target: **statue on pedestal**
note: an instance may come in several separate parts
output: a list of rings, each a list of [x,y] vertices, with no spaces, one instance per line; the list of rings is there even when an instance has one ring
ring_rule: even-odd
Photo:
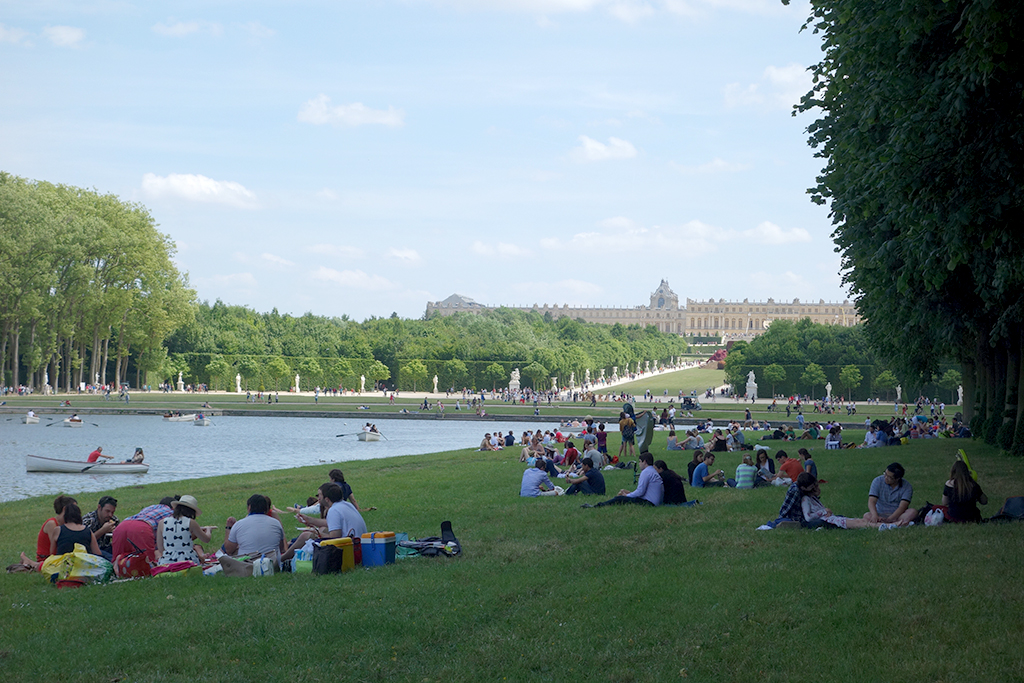
[[[438,390],[438,376],[435,374],[432,379],[433,383],[433,393],[437,394]]]
[[[829,382],[825,385],[826,392],[826,396],[830,401],[831,399],[831,392],[833,387],[832,386],[830,382]]]
[[[300,390],[300,378],[299,374],[296,374],[294,379],[295,383],[295,391],[297,394]]]
[[[958,398],[957,405],[962,407],[963,403],[963,395],[964,391],[962,385],[959,385],[957,390],[958,392]]]
[[[178,376],[177,383],[177,387],[178,391],[184,391],[184,384],[182,375],[183,373],[179,371]],[[97,373],[97,379],[98,375]],[[98,383],[98,378],[97,382]]]
[[[236,373],[236,393],[240,393],[241,391],[241,377],[239,373]]]
[[[898,403],[901,399],[902,392],[902,388],[901,385],[897,385],[896,389],[897,397],[896,395],[896,400]]]
[[[509,392],[515,394],[519,392],[521,387],[520,378],[521,377],[520,372],[518,368],[514,368],[510,374]]]
[[[360,393],[363,393],[365,390],[365,375],[361,375],[360,378]]]
[[[758,388],[754,371],[752,370],[748,373],[746,389],[746,397],[751,400],[756,400],[758,396],[757,394]]]

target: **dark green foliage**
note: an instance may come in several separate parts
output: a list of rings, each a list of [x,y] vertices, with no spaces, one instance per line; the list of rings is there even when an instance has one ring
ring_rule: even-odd
[[[187,361],[186,381],[209,382],[208,365],[218,354],[233,367],[227,375],[233,379],[236,369],[246,378],[254,377],[243,372],[241,364],[254,362],[262,368],[257,375],[267,386],[287,385],[297,371],[306,390],[316,385],[358,387],[360,375],[381,380],[373,361],[383,362],[401,390],[430,388],[436,374],[439,389],[470,387],[480,389],[506,386],[512,369],[518,368],[534,387],[548,388],[547,377],[556,376],[566,386],[573,372],[579,385],[589,368],[595,380],[603,367],[609,377],[613,367],[647,361],[664,361],[687,352],[687,342],[675,335],[659,333],[653,326],[608,326],[564,318],[549,321],[537,313],[507,309],[418,320],[374,317],[359,323],[343,318],[329,318],[308,313],[298,318],[273,311],[267,314],[219,302],[199,304],[194,322],[178,330],[167,343],[171,354]],[[420,367],[404,373],[403,364],[419,362],[426,370],[425,378]],[[535,362],[543,375],[526,373],[525,369]],[[393,378],[385,384],[396,388]],[[345,359],[346,365],[338,365],[338,359]],[[282,374],[282,363],[289,370]]]
[[[824,57],[813,69],[815,85],[797,109],[819,111],[819,118],[808,127],[810,143],[827,163],[810,194],[816,203],[829,204],[844,268],[873,347],[905,375],[931,377],[947,355],[976,367],[979,385],[1007,362],[995,351],[1016,338],[1024,316],[1024,112],[1024,43],[1020,40],[1024,6],[1016,0],[814,0],[807,25],[822,36]],[[986,402],[986,436],[994,441],[1002,409]]]

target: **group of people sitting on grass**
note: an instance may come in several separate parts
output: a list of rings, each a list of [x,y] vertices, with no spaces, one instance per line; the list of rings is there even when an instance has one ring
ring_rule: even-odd
[[[246,515],[239,519],[228,517],[223,542],[219,547],[209,547],[217,526],[200,526],[197,520],[201,513],[197,499],[190,495],[169,496],[121,521],[115,515],[117,501],[109,496],[100,497],[96,510],[83,516],[75,498],[60,495],[53,502],[54,515],[45,521],[38,534],[35,560],[22,552],[20,564],[8,566],[8,571],[57,571],[49,558],[73,552],[77,543],[87,552],[113,562],[116,569],[137,558],[152,566],[151,573],[212,563],[221,557],[275,557],[279,566],[312,539],[349,536],[360,537],[367,530],[361,513],[375,508],[359,508],[341,470],[331,469],[328,481],[317,489],[316,496],[307,499],[307,507],[296,507],[280,510],[274,507],[269,496],[252,494],[246,502]],[[290,512],[308,529],[289,542],[280,516]]]
[[[638,459],[639,474],[636,488],[631,491],[623,489],[613,498],[595,505],[586,504],[582,507],[600,507],[612,505],[635,504],[654,506],[683,504],[687,502],[682,479],[661,460],[655,461],[649,452],[642,452]],[[520,496],[527,497],[582,494],[589,495],[606,495],[606,484],[602,473],[590,457],[584,457],[576,469],[566,472],[564,477],[570,485],[566,491],[553,483],[545,463],[540,458],[524,472],[521,483]]]
[[[789,487],[777,519],[764,525],[759,529],[769,529],[784,526],[802,526],[851,529],[858,528],[895,529],[919,524],[930,510],[939,510],[944,521],[960,523],[978,522],[982,519],[978,504],[987,505],[987,498],[966,463],[958,459],[952,466],[949,478],[944,485],[940,506],[927,505],[919,510],[911,507],[913,488],[904,477],[906,469],[896,461],[870,483],[867,504],[868,510],[861,518],[838,515],[821,502],[820,482],[812,472],[801,472]]]
[[[781,450],[776,453],[775,460],[778,464],[778,472],[765,447],[755,447],[754,456],[745,453],[736,469],[734,478],[727,478],[723,469],[712,470],[716,457],[715,452],[695,451],[692,461],[688,465],[688,480],[694,488],[724,486],[742,489],[748,489],[771,485],[782,486],[791,484],[801,472],[808,472],[817,477],[817,465],[806,448],[799,448],[797,458],[790,458],[785,450]]]

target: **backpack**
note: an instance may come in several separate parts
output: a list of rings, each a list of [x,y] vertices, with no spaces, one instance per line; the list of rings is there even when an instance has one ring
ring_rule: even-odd
[[[990,521],[1009,521],[1013,520],[1018,521],[1024,520],[1024,496],[1016,496],[1007,498],[999,513],[991,518]]]

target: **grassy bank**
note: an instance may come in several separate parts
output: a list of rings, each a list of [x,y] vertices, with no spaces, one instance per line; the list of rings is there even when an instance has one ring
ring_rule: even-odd
[[[1016,680],[1024,669],[1019,615],[1024,604],[1023,536],[1018,525],[949,526],[895,531],[756,531],[756,526],[776,515],[783,490],[701,490],[697,508],[580,509],[581,498],[520,499],[517,494],[522,467],[511,453],[456,452],[345,464],[345,473],[360,503],[381,508],[365,515],[370,528],[410,532],[411,536],[437,535],[441,520],[451,519],[465,549],[464,557],[405,560],[394,566],[327,577],[280,575],[268,579],[164,578],[58,592],[34,575],[3,575],[0,588],[7,626],[0,631],[0,659],[11,680],[233,681],[254,679],[447,681],[520,680],[875,681],[935,681]],[[991,502],[985,515],[994,514],[1005,497],[1019,493],[1024,466],[976,443],[935,440],[898,448],[814,453],[823,479],[823,501],[842,514],[862,514],[870,480],[895,458],[905,464],[917,503],[938,500],[956,447],[967,445]],[[122,518],[172,492],[197,496],[205,522],[222,526],[225,516],[243,514],[245,497],[259,490],[282,506],[306,498],[326,476],[327,465],[117,490]],[[35,499],[1,504],[0,554],[8,561],[31,547],[51,501]],[[631,473],[610,473],[608,490],[632,485]],[[660,450],[654,453],[685,472],[684,456]],[[740,458],[729,453],[715,464],[731,473]],[[99,495],[81,496],[87,510]]]

